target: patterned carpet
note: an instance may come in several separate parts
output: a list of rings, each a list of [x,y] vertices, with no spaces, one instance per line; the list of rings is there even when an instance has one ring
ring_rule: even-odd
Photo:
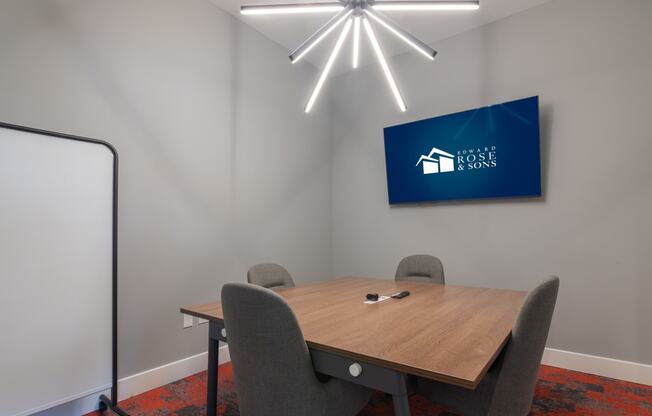
[[[532,409],[531,416],[550,415],[590,415],[599,416],[652,415],[652,386],[646,386],[550,367],[542,366]],[[205,401],[206,373],[203,372],[126,400],[120,406],[132,416],[205,416]],[[231,365],[227,364],[220,367],[219,381],[219,403],[218,416],[238,416],[237,401]],[[410,398],[412,416],[459,416],[445,408],[430,403],[419,396],[415,395]],[[379,393],[374,395],[370,403],[358,416],[393,416],[391,398]],[[87,416],[100,416],[99,412]]]

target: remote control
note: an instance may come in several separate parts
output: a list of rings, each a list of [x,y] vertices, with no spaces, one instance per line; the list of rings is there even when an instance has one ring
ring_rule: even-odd
[[[410,295],[410,292],[408,291],[403,291],[401,292],[393,295],[390,297],[397,299],[401,299]]]

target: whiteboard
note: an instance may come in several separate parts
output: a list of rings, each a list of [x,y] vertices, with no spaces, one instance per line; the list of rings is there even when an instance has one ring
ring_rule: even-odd
[[[112,387],[112,346],[113,218],[115,154],[108,146],[35,131],[19,130],[0,123],[0,343],[0,416],[26,416],[73,400],[92,395]]]

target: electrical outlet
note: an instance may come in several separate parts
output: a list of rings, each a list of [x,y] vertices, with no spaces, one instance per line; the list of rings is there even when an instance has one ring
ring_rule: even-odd
[[[198,322],[199,325],[204,324],[209,322],[208,320],[201,318],[200,319],[199,317]]]
[[[187,328],[192,327],[194,323],[194,319],[192,316],[185,314],[183,316],[183,328]]]

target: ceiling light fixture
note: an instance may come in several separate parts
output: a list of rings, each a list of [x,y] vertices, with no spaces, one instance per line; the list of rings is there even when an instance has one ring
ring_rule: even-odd
[[[306,40],[296,49],[291,53],[289,57],[292,63],[296,63],[306,54],[346,19],[353,11],[352,7],[348,6],[337,14],[332,18],[316,32]]]
[[[341,3],[335,2],[333,3],[313,3],[291,4],[281,4],[252,6],[241,6],[241,14],[246,15],[258,15],[281,14],[323,13],[334,12],[341,11],[344,7]]]
[[[360,16],[355,16],[353,22],[354,20],[354,34],[353,49],[352,53],[353,53],[352,67],[355,69],[358,67],[359,59],[360,24]]]
[[[479,1],[378,1],[370,5],[376,10],[387,11],[471,11],[479,9]]]
[[[388,19],[382,17],[376,12],[369,9],[365,9],[365,14],[371,17],[396,36],[412,47],[427,58],[433,60],[437,53],[429,46],[403,29],[399,27]]]
[[[352,23],[351,20],[348,20],[345,25],[331,53],[325,66],[324,67],[316,85],[305,107],[305,112],[308,113],[312,108],[314,104],[336,58],[340,50],[345,39],[348,34]]]
[[[252,6],[241,6],[241,15],[263,15],[337,12],[332,18],[299,46],[289,56],[292,63],[296,63],[346,20],[346,22],[334,46],[305,107],[306,114],[312,109],[330,71],[349,32],[353,25],[353,42],[352,65],[356,69],[359,65],[360,31],[363,26],[382,69],[391,91],[401,111],[406,111],[406,105],[376,36],[369,18],[390,32],[430,60],[434,60],[437,52],[425,43],[397,25],[378,11],[458,11],[479,10],[479,0],[469,1],[451,1],[429,0],[406,1],[342,0],[338,2],[260,5]]]
[[[407,109],[407,108],[389,67],[371,26],[368,19],[363,17],[363,23],[366,31],[375,53],[380,63],[388,83],[400,110],[404,113]]]

